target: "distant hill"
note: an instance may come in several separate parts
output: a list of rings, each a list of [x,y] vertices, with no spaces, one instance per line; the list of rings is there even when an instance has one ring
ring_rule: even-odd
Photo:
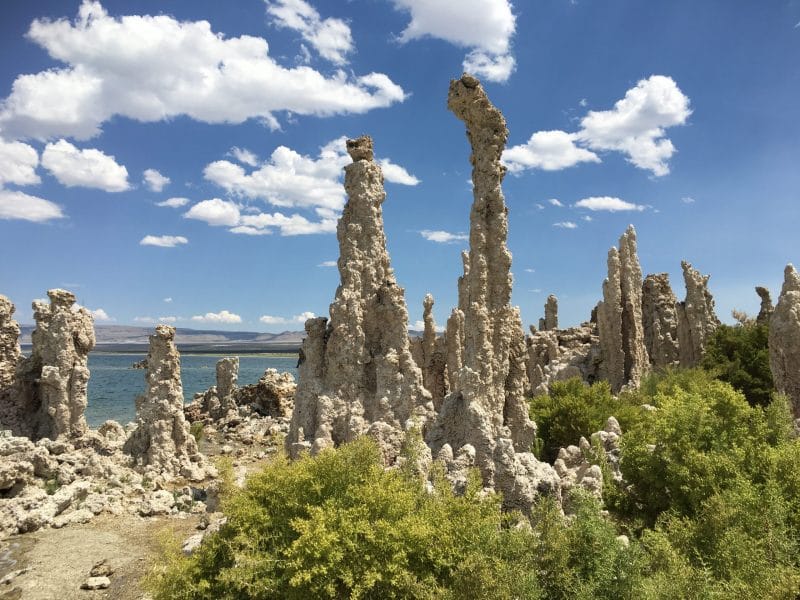
[[[279,333],[203,330],[178,327],[176,331],[176,343],[181,351],[212,352],[223,350],[227,352],[251,352],[272,351],[297,352],[306,333],[302,331],[286,331]],[[153,332],[153,327],[124,326],[120,325],[95,325],[96,350],[109,351],[141,351],[146,349],[149,343],[149,337]],[[21,325],[20,343],[25,347],[31,345],[31,333],[35,329],[35,325]]]

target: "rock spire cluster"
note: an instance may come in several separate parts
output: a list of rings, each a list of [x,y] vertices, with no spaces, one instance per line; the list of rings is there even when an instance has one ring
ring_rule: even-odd
[[[639,383],[649,366],[649,360],[646,347],[642,314],[642,273],[637,254],[637,242],[635,230],[631,224],[619,240],[619,249],[612,247],[608,254],[608,276],[603,285],[603,299],[598,306],[597,317],[602,358],[602,374],[609,382],[615,394],[625,386],[638,387]]]
[[[408,315],[403,289],[397,285],[386,247],[381,206],[386,197],[381,168],[374,160],[372,138],[366,136],[347,142],[347,149],[353,162],[345,167],[345,187],[348,199],[337,227],[340,256],[338,263],[341,281],[330,309],[330,319],[318,318],[308,320],[305,326],[307,336],[303,343],[294,410],[287,445],[290,455],[295,456],[306,448],[314,452],[369,434],[377,440],[388,464],[394,462],[400,450],[405,431],[414,421],[427,422],[433,411],[431,394],[423,385],[423,374],[412,357],[408,335]]]
[[[709,275],[703,275],[687,262],[682,260],[681,264],[686,290],[686,300],[677,304],[678,328],[678,333],[681,367],[696,367],[700,362],[704,354],[707,341],[720,324],[714,309],[714,300],[708,288]]]
[[[755,290],[760,299],[760,309],[756,319],[757,324],[762,325],[768,325],[770,321],[771,316],[774,311],[774,307],[772,301],[770,291],[766,287],[756,286]]]
[[[642,286],[642,311],[645,345],[652,365],[658,368],[663,368],[678,365],[680,358],[678,336],[677,300],[670,285],[669,277],[667,273],[647,275]]]
[[[770,365],[775,385],[778,391],[787,395],[795,419],[800,419],[800,276],[791,263],[784,270],[784,281],[779,299],[769,322],[769,343]]]

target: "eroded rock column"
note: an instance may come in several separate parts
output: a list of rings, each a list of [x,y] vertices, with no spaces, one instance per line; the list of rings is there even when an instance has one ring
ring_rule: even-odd
[[[12,318],[16,308],[7,297],[0,295],[0,429],[10,429],[14,431],[19,430],[19,418],[17,404],[11,395],[16,378],[16,371],[21,355],[19,341],[20,329],[18,323]]]
[[[642,311],[645,345],[652,365],[659,368],[679,365],[678,331],[678,320],[676,308],[677,301],[670,285],[668,273],[646,275],[642,288]]]
[[[772,301],[770,292],[767,288],[760,286],[756,286],[755,290],[760,299],[760,309],[756,319],[757,324],[762,325],[768,325],[770,321],[771,316],[774,311],[774,307]]]
[[[184,400],[180,367],[180,356],[174,342],[175,328],[167,325],[158,325],[149,339],[146,374],[146,393],[136,399],[136,428],[125,443],[124,451],[135,459],[136,465],[144,471],[164,475],[182,475],[192,480],[205,478],[204,458],[198,451],[196,440],[191,434],[183,412]]]
[[[779,299],[769,321],[769,342],[770,366],[777,391],[787,395],[795,419],[800,419],[800,277],[792,264],[788,264],[784,272],[784,281]]]
[[[714,332],[720,323],[714,311],[714,300],[708,289],[709,274],[704,276],[687,262],[682,260],[681,264],[686,288],[686,300],[677,304],[679,346],[680,352],[680,364],[684,367],[696,367],[700,362],[704,354],[707,340]]]
[[[381,206],[386,197],[380,166],[374,161],[372,139],[366,136],[347,142],[347,150],[354,162],[345,167],[345,184],[348,200],[336,230],[340,249],[339,271],[341,281],[330,309],[330,322],[321,317],[307,321],[299,371],[299,378],[287,447],[293,457],[306,448],[313,452],[351,440],[363,434],[371,434],[381,446],[387,463],[392,463],[399,452],[405,430],[415,419],[423,426],[433,414],[431,395],[423,386],[422,373],[411,355],[407,330],[408,316],[403,289],[397,285],[386,247]]]

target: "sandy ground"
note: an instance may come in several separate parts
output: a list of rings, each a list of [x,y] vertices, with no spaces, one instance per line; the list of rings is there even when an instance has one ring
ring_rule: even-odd
[[[89,599],[138,600],[149,597],[141,590],[140,581],[159,553],[162,536],[167,532],[175,533],[181,541],[196,532],[199,515],[188,515],[184,518],[169,517],[144,519],[130,516],[101,515],[88,523],[60,529],[49,529],[10,538],[0,543],[0,578],[12,571],[28,569],[25,573],[17,576],[8,584],[0,586],[0,600],[56,600]],[[111,585],[107,590],[89,591],[80,589],[81,584],[86,580],[92,567],[103,559],[115,571],[110,577]]]

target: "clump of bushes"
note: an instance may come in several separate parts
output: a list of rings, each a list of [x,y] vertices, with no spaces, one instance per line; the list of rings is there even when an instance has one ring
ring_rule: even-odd
[[[742,318],[739,323],[733,326],[723,325],[719,326],[708,342],[701,366],[719,379],[728,383],[743,393],[749,403],[754,406],[767,406],[770,402],[775,390],[769,363],[768,334],[768,325],[758,324],[753,320]]]

